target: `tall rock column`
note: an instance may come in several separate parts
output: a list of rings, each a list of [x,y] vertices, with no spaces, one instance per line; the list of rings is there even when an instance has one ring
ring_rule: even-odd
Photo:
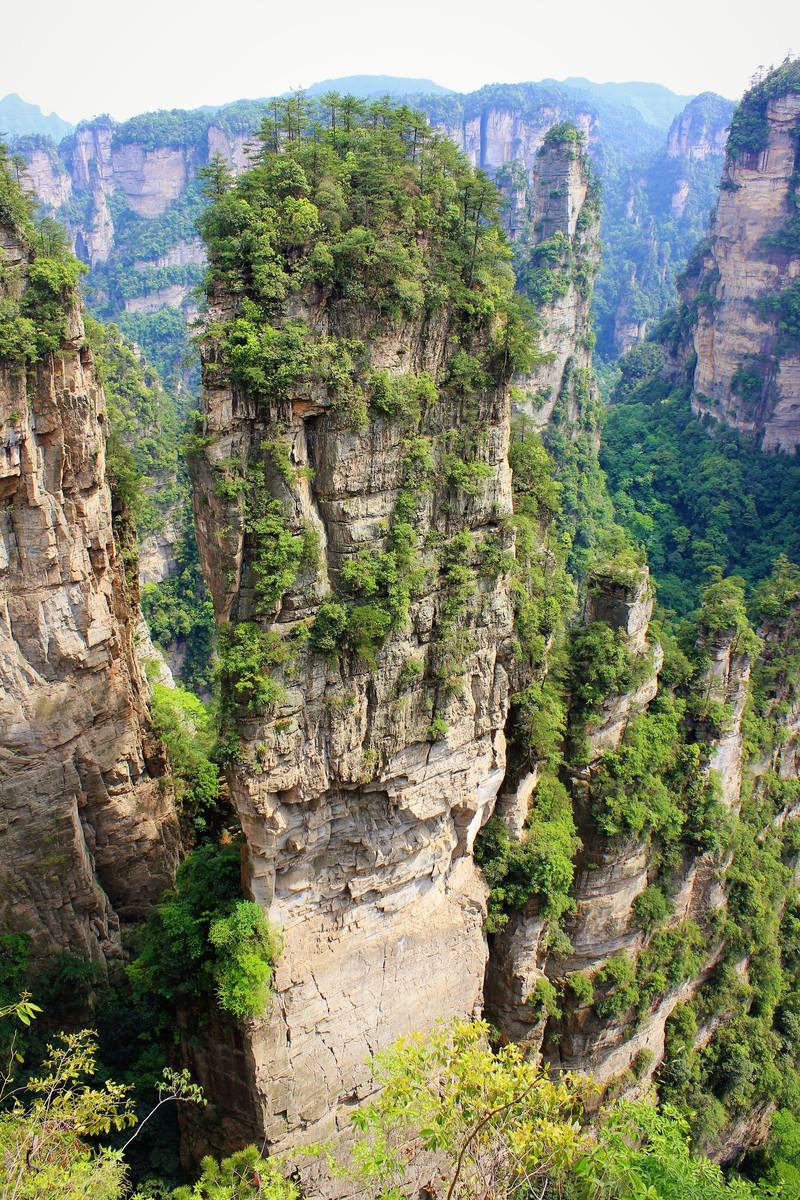
[[[697,257],[684,287],[682,320],[690,322],[688,351],[692,354],[692,403],[696,412],[709,415],[755,437],[765,451],[795,451],[800,443],[800,268],[800,62],[794,60],[766,77],[746,95],[733,119],[721,189],[709,241]]]
[[[399,259],[400,178],[434,180],[454,152],[444,141],[391,166],[365,204],[360,179],[381,178],[380,123],[374,135],[362,129],[349,208],[328,209],[339,188],[337,128],[329,136],[331,175],[318,193],[309,183],[316,169],[313,144],[270,156],[222,197],[209,218],[213,236],[234,202],[248,205],[281,265],[291,293],[278,307],[230,294],[222,245],[212,239],[209,256],[216,275],[204,348],[204,428],[193,459],[198,544],[220,624],[224,694],[231,741],[230,790],[246,836],[246,886],[284,936],[271,1007],[243,1030],[253,1112],[269,1145],[281,1147],[347,1127],[350,1110],[371,1085],[367,1058],[402,1034],[431,1027],[437,1019],[480,1012],[487,947],[483,929],[486,888],[470,852],[503,778],[509,687],[504,658],[510,646],[513,612],[508,572],[514,544],[508,460],[511,366],[500,313],[486,324],[487,284],[515,305],[500,254],[482,244],[498,234],[481,216],[492,195],[463,162],[451,159],[465,196],[454,228],[420,212],[410,233],[419,298],[440,261],[453,255],[433,305],[389,299],[395,278],[381,275],[380,258],[353,248],[372,244],[374,212],[382,251]],[[301,251],[266,232],[281,218],[285,180],[292,180],[292,203],[305,204],[309,230]],[[339,284],[309,287],[301,277],[329,258]],[[470,284],[461,292],[476,314],[470,326],[448,295],[463,271]],[[202,1069],[217,1079],[227,1064],[206,1059]],[[263,375],[240,369],[245,358],[265,363]],[[348,232],[344,241],[326,232],[329,219]],[[253,293],[248,267],[239,286]]]
[[[162,750],[148,731],[146,700],[148,691],[133,654],[133,619],[122,555],[114,539],[110,495],[105,473],[106,409],[75,296],[66,289],[51,297],[48,320],[61,321],[59,350],[41,355],[34,366],[12,353],[0,360],[0,895],[0,922],[5,930],[29,933],[36,957],[67,951],[100,962],[120,954],[120,922],[140,918],[172,880],[180,842]],[[0,228],[3,298],[8,310],[25,303],[36,258],[17,229]],[[37,288],[48,287],[37,274]]]
[[[631,720],[646,710],[656,693],[663,652],[647,635],[654,600],[646,566],[623,583],[598,574],[590,578],[581,623],[583,629],[600,628],[614,632],[629,655],[639,683],[629,691],[606,696],[591,717],[572,733],[585,741],[581,768],[571,765],[562,770],[579,836],[574,889],[574,915],[567,925],[571,947],[554,955],[548,916],[541,896],[535,895],[520,909],[509,914],[506,926],[492,938],[486,997],[487,1009],[505,1034],[538,1050],[545,1031],[546,1015],[535,1002],[538,982],[545,974],[596,968],[622,947],[637,946],[639,933],[630,927],[630,905],[647,884],[648,857],[644,844],[630,840],[610,847],[603,844],[592,827],[589,798],[592,777],[606,751],[617,749]],[[580,1053],[567,1041],[568,1066],[594,1070],[603,1063],[606,1047],[596,1028],[593,1039],[582,1038]],[[523,842],[532,836],[527,824],[539,805],[538,774],[533,777],[523,823],[510,831]]]
[[[497,180],[509,199],[504,221],[515,246],[515,263],[520,291],[534,303],[540,323],[538,351],[531,369],[516,380],[518,388],[515,410],[536,428],[543,428],[557,413],[570,426],[577,429],[595,387],[591,374],[594,338],[590,313],[593,283],[600,261],[599,220],[599,193],[584,146],[584,136],[571,124],[554,125],[546,134],[529,177],[515,163],[499,172]]]

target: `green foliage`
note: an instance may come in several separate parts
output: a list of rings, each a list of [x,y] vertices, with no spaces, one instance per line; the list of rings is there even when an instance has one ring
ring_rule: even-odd
[[[672,927],[655,931],[636,962],[636,994],[635,1001],[640,1015],[646,1013],[668,991],[695,976],[705,960],[706,942],[702,932],[695,922],[687,919]]]
[[[48,239],[48,253],[39,253],[31,262],[28,271],[25,292],[21,307],[22,316],[28,318],[33,324],[36,349],[35,358],[40,359],[61,349],[67,333],[67,316],[70,306],[76,302],[78,282],[85,267],[67,253],[65,240],[62,235],[57,239]]]
[[[164,896],[146,923],[139,953],[128,968],[134,986],[168,1004],[196,1004],[215,994],[220,1009],[238,1018],[262,1014],[270,996],[269,987],[274,960],[281,948],[277,937],[258,906],[241,898],[239,846],[207,843],[194,849],[179,866],[175,887]]]
[[[532,1009],[538,1019],[558,1018],[561,1014],[558,991],[554,984],[545,976],[539,976],[533,989],[527,997],[526,1002]]]
[[[427,736],[431,742],[435,742],[445,737],[449,727],[447,722],[441,717],[437,715],[432,720],[428,728]]]
[[[214,951],[213,973],[219,1007],[239,1019],[261,1015],[269,1001],[273,963],[280,953],[281,943],[267,921],[260,906],[250,901],[239,901],[228,915],[218,917],[211,922],[208,931],[208,940]]]
[[[400,692],[408,690],[421,680],[424,674],[424,664],[422,660],[414,658],[409,658],[403,664],[400,670],[397,681],[397,688]]]
[[[606,621],[596,620],[586,625],[579,625],[572,630],[570,640],[570,669],[569,686],[572,699],[572,719],[578,725],[598,712],[603,703],[611,697],[630,691],[643,681],[650,666],[647,656],[632,654],[624,630],[611,627]]]
[[[4,1009],[15,1001],[18,996],[25,990],[31,941],[27,935],[20,933],[2,933],[0,937],[0,1009]]]
[[[636,970],[634,962],[625,951],[619,951],[611,958],[596,976],[596,982],[602,989],[602,995],[595,999],[595,1010],[600,1018],[618,1017],[636,1004],[639,998],[639,992],[636,982]]]
[[[295,582],[304,559],[305,546],[302,534],[293,534],[289,527],[283,503],[269,494],[263,468],[252,468],[248,472],[244,527],[252,542],[250,564],[253,575],[258,612],[274,609],[280,602],[284,594]]]
[[[467,335],[466,353],[475,334],[503,329],[503,369],[510,372],[525,355],[525,338],[518,339],[512,278],[497,223],[497,196],[490,184],[470,167],[446,139],[432,131],[420,114],[382,102],[354,108],[345,125],[337,124],[336,107],[301,101],[297,113],[282,112],[261,127],[255,165],[234,183],[220,176],[208,180],[212,203],[200,221],[209,252],[209,287],[220,285],[240,298],[238,314],[225,326],[210,330],[209,337],[220,339],[232,378],[269,402],[322,389],[347,422],[358,428],[366,422],[368,398],[376,412],[414,422],[422,407],[436,402],[437,384],[425,375],[388,377],[384,372],[372,373],[365,393],[361,383],[363,343],[312,331],[297,320],[283,320],[279,314],[286,297],[312,284],[351,315],[364,306],[393,320],[449,308]],[[291,137],[278,137],[275,122],[292,125]],[[493,342],[485,352],[487,368],[496,346]]]
[[[586,575],[598,549],[609,536],[618,540],[621,532],[615,524],[615,516],[605,477],[598,458],[597,443],[601,420],[600,398],[591,372],[576,366],[571,358],[566,364],[562,378],[562,387],[548,428],[544,434],[545,445],[555,465],[554,476],[560,486],[561,507],[556,517],[556,528],[567,551],[567,565],[573,577],[580,579]]]
[[[741,577],[722,578],[718,576],[702,590],[700,601],[699,620],[701,631],[709,635],[723,635],[732,639],[733,652],[750,655],[757,653],[760,643],[749,621],[745,601],[745,583]]]
[[[739,1177],[727,1180],[720,1167],[707,1158],[692,1154],[688,1123],[672,1108],[657,1109],[647,1105],[622,1102],[607,1110],[590,1153],[581,1158],[574,1170],[575,1181],[566,1193],[570,1200],[592,1200],[599,1195],[613,1200],[686,1200],[690,1197],[705,1200],[744,1200],[765,1194]]]
[[[559,1181],[576,1157],[580,1144],[581,1084],[567,1073],[552,1081],[512,1043],[492,1052],[488,1042],[489,1027],[484,1023],[455,1022],[449,1027],[439,1027],[426,1038],[412,1035],[377,1057],[375,1068],[376,1096],[352,1115],[358,1140],[345,1167],[367,1196],[401,1197],[408,1163],[407,1151],[418,1139],[423,1150],[437,1152],[446,1189],[454,1200],[466,1200],[488,1194],[523,1200],[534,1180],[537,1190],[548,1177]]]
[[[762,78],[756,80],[745,94],[733,116],[727,144],[728,155],[733,159],[757,155],[766,148],[769,130],[767,111],[770,101],[791,92],[800,91],[800,60],[787,57],[779,67],[771,70]]]
[[[616,386],[614,396],[617,403],[626,403],[637,389],[659,375],[663,366],[663,352],[660,346],[652,342],[645,342],[632,348],[619,360],[620,376]]]
[[[500,816],[492,816],[475,840],[475,860],[483,869],[490,891],[487,929],[491,932],[501,929],[508,922],[508,913],[521,908],[535,897],[556,929],[562,917],[573,909],[570,893],[574,875],[574,857],[580,845],[576,832],[569,795],[561,782],[553,776],[544,775],[538,785],[522,839],[518,841],[511,838]]]
[[[791,1200],[795,1200],[800,1194],[800,1122],[794,1112],[787,1109],[779,1109],[772,1118],[771,1135],[765,1157],[765,1175],[769,1183],[781,1189],[780,1194]]]
[[[520,737],[538,757],[552,757],[563,720],[562,705],[557,689],[541,681],[548,648],[574,603],[574,587],[565,567],[565,554],[552,526],[561,517],[560,488],[553,478],[555,465],[538,437],[515,424],[508,456],[513,472],[515,560],[510,573],[515,612],[515,656],[531,675],[514,699],[517,729]]]
[[[285,695],[283,687],[270,675],[270,671],[285,664],[289,656],[289,648],[278,633],[261,630],[254,622],[239,622],[220,627],[218,671],[221,687],[222,704],[227,707],[239,705],[255,711],[270,709],[280,704]]]
[[[543,147],[562,146],[567,145],[579,149],[585,145],[585,136],[576,126],[569,122],[560,122],[550,127],[544,136]]]
[[[765,313],[771,313],[777,317],[779,336],[776,352],[795,351],[800,347],[800,280],[794,279],[786,289],[774,296],[770,296],[759,305]]]
[[[122,312],[116,318],[116,323],[128,339],[140,346],[147,360],[157,372],[165,387],[173,394],[181,383],[188,388],[189,394],[195,394],[198,368],[195,361],[186,362],[186,347],[189,334],[186,317],[180,309],[173,307],[163,307],[152,313]],[[151,227],[155,223],[147,222]]]
[[[587,1086],[566,1072],[550,1079],[512,1043],[491,1050],[487,1024],[458,1022],[436,1029],[428,1038],[408,1037],[378,1057],[374,1067],[377,1097],[352,1114],[357,1140],[347,1159],[334,1165],[336,1174],[345,1175],[366,1199],[398,1200],[406,1194],[407,1171],[416,1165],[417,1148],[437,1155],[437,1191],[453,1200],[474,1200],[489,1195],[507,1200],[522,1200],[551,1191],[567,1200],[595,1200],[599,1196],[628,1200],[743,1200],[771,1194],[735,1176],[730,1182],[710,1159],[692,1153],[687,1122],[671,1107],[658,1108],[646,1103],[610,1103],[590,1119],[584,1108]]]
[[[94,351],[98,376],[104,387],[109,415],[109,433],[107,445],[107,470],[116,507],[126,510],[140,535],[161,529],[167,516],[188,502],[188,479],[179,457],[180,419],[175,399],[165,393],[157,377],[142,361],[115,325],[103,326],[87,317],[85,321],[87,340]]]
[[[666,853],[683,837],[705,849],[725,842],[725,815],[717,801],[714,783],[705,776],[702,746],[689,743],[683,724],[686,703],[663,692],[648,712],[631,719],[620,746],[603,755],[592,781],[592,810],[599,828],[608,837],[656,837]]]
[[[157,583],[146,583],[141,590],[142,609],[152,640],[165,651],[170,652],[177,646],[182,650],[181,680],[189,687],[197,691],[209,691],[212,677],[212,644],[215,622],[212,602],[201,571],[193,524],[191,522],[175,547],[175,569],[168,578]]]
[[[35,203],[24,193],[6,146],[0,143],[0,220],[10,228],[28,254],[28,260],[21,270],[3,268],[0,278],[0,359],[15,361],[38,361],[61,350],[67,334],[67,319],[76,302],[79,279],[85,268],[68,250],[66,237],[60,226],[49,217],[35,218]]]
[[[592,1003],[594,998],[594,987],[591,976],[584,972],[575,972],[567,976],[566,984],[572,994],[579,1005],[587,1005]]]
[[[368,603],[366,604],[354,604],[347,609],[347,621],[343,636],[344,645],[371,666],[375,666],[377,652],[383,644],[392,623],[392,614],[379,604]]]
[[[757,587],[754,598],[754,609],[766,632],[760,655],[754,660],[743,727],[746,754],[753,759],[774,755],[784,735],[784,723],[795,681],[800,675],[800,569],[782,556],[776,562],[771,576]]]
[[[632,906],[633,915],[637,925],[645,931],[650,932],[665,921],[672,911],[672,905],[658,885],[650,884],[635,899]]]
[[[514,696],[515,715],[515,730],[522,744],[538,762],[552,766],[560,759],[566,727],[566,707],[557,682],[550,675],[543,681],[534,680]]]
[[[10,1105],[0,1111],[0,1196],[5,1200],[40,1200],[44,1197],[62,1196],[69,1200],[121,1200],[125,1193],[126,1169],[121,1154],[108,1148],[93,1149],[90,1139],[136,1123],[127,1088],[107,1080],[103,1088],[91,1084],[96,1067],[96,1044],[91,1030],[61,1035],[58,1041],[48,1046],[39,1074],[30,1079],[22,1096],[9,1096]]]
[[[744,578],[749,588],[767,576],[781,551],[796,561],[800,558],[800,530],[794,516],[795,497],[800,487],[800,464],[784,456],[764,455],[734,431],[720,426],[711,437],[698,418],[692,415],[685,391],[671,391],[655,377],[631,396],[630,401],[611,405],[600,455],[619,520],[636,543],[644,544],[663,606],[683,617],[695,608],[710,566]]]
[[[408,422],[416,426],[420,421],[424,409],[436,403],[438,399],[438,391],[434,380],[429,373],[392,375],[384,370],[372,372],[370,379],[370,403],[372,407],[390,419]]]
[[[339,652],[348,622],[348,609],[336,600],[326,600],[320,606],[310,630],[309,644],[315,652],[329,658],[335,658]]]
[[[183,688],[170,688],[158,683],[152,683],[151,718],[154,730],[166,747],[172,772],[176,800],[183,817],[195,836],[202,835],[207,829],[220,797],[219,770],[212,757],[215,747],[215,734],[211,715],[199,698]]]
[[[37,356],[36,327],[29,318],[22,316],[18,301],[8,296],[0,300],[0,360],[18,361],[27,359],[34,360]]]
[[[264,1157],[255,1146],[248,1146],[218,1163],[209,1156],[202,1159],[200,1178],[192,1185],[178,1188],[172,1194],[172,1200],[298,1200],[300,1193],[296,1184],[284,1176],[279,1163]]]

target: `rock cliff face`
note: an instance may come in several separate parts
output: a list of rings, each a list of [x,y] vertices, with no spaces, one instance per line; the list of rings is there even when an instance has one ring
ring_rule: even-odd
[[[501,103],[486,105],[479,114],[465,116],[459,124],[444,122],[439,126],[467,156],[472,164],[492,174],[510,162],[518,163],[531,173],[536,172],[538,155],[550,127],[567,120],[581,131],[588,141],[595,142],[598,134],[598,113],[588,105],[584,108],[567,103],[544,103],[534,113],[528,114],[512,104]]]
[[[668,134],[666,152],[667,158],[681,162],[705,161],[713,156],[724,156],[732,108],[730,103],[714,93],[703,93],[689,102],[684,110],[673,121]],[[674,211],[676,206],[674,195],[671,204]]]
[[[393,637],[372,666],[355,658],[336,667],[301,649],[287,685],[287,699],[270,719],[241,718],[242,761],[231,770],[231,793],[246,835],[248,888],[284,932],[272,1014],[249,1031],[257,1068],[253,1084],[269,1141],[278,1144],[307,1128],[316,1135],[342,1117],[367,1083],[366,1057],[396,1037],[452,1013],[472,1014],[480,1009],[486,949],[482,927],[486,889],[469,853],[504,775],[508,688],[501,650],[511,634],[512,609],[506,587],[478,591],[464,614],[460,689],[437,710],[448,728],[441,740],[431,741],[430,694],[421,675],[448,654],[439,632],[443,596],[434,589],[412,602],[407,629]],[[313,470],[313,482],[279,490],[299,522],[310,520],[322,536],[323,556],[319,580],[307,593],[288,593],[276,625],[286,635],[317,611],[327,583],[356,552],[378,556],[404,472],[404,435],[380,422],[361,435],[338,428],[325,396],[298,396],[281,408],[261,413],[254,399],[220,383],[207,367],[206,420],[213,443],[196,478],[199,543],[218,615],[239,620],[254,615],[249,549],[241,521],[214,495],[214,460],[265,461],[265,446],[278,427],[287,430],[293,467]],[[424,533],[448,541],[472,529],[487,534],[511,507],[507,462],[508,392],[486,400],[487,460],[494,474],[480,496],[444,516],[431,496],[424,501]],[[447,365],[448,343],[430,330],[407,329],[372,343],[371,362],[396,372],[412,367],[439,377]],[[405,663],[421,664],[414,682],[401,683]]]
[[[26,163],[31,189],[70,231],[76,255],[89,265],[97,282],[92,294],[95,307],[110,317],[122,311],[150,314],[167,307],[180,309],[189,317],[196,315],[191,293],[201,274],[204,258],[194,227],[198,172],[218,155],[237,174],[247,163],[247,144],[259,122],[263,105],[246,105],[247,114],[238,121],[190,118],[189,114],[167,115],[166,123],[152,127],[140,118],[121,126],[104,117],[81,125],[57,147],[43,138],[20,138],[18,149]],[[139,231],[147,227],[158,233],[139,240]],[[182,116],[185,128],[176,132]]]
[[[273,647],[273,675],[283,690],[267,711],[235,705],[231,719],[241,749],[229,770],[230,791],[246,838],[246,887],[284,934],[271,1011],[246,1028],[244,1054],[251,1060],[249,1109],[257,1113],[261,1137],[277,1147],[335,1131],[369,1085],[368,1056],[403,1033],[430,1026],[439,1018],[480,1012],[487,947],[483,929],[486,889],[470,850],[493,804],[505,772],[505,723],[510,699],[507,667],[514,615],[508,574],[490,577],[475,569],[492,547],[513,555],[509,466],[510,372],[495,358],[468,399],[450,380],[463,358],[457,313],[449,308],[417,317],[379,319],[371,306],[345,307],[329,289],[296,291],[272,320],[280,328],[287,318],[321,338],[367,347],[358,377],[405,394],[427,379],[423,408],[406,416],[373,407],[355,425],[342,410],[333,384],[305,381],[278,400],[234,381],[213,331],[235,314],[225,293],[213,297],[204,356],[205,437],[193,461],[199,551],[225,641]],[[319,548],[279,596],[264,603],[257,514],[269,512],[286,522],[285,534],[310,537]],[[406,615],[387,625],[375,603],[353,604],[352,596],[381,596],[369,571],[390,569],[408,537],[415,548],[389,593],[410,587]],[[419,232],[421,263],[440,251],[439,234]],[[340,650],[330,639],[346,620],[353,631]],[[216,1077],[227,1070],[221,1059],[199,1065]],[[367,624],[382,622],[382,632],[371,649]],[[491,353],[483,333],[469,353]]]
[[[618,748],[627,726],[636,714],[645,711],[656,694],[662,657],[661,648],[647,639],[653,600],[646,567],[631,585],[599,585],[589,591],[581,618],[586,627],[598,621],[620,633],[634,660],[641,664],[641,681],[634,691],[608,696],[584,731],[586,742],[585,766],[565,774],[584,848],[578,858],[574,891],[575,915],[569,926],[570,950],[567,957],[553,954],[547,938],[547,923],[538,898],[510,916],[507,926],[493,938],[487,978],[486,1007],[503,1032],[538,1049],[544,1035],[546,1021],[532,1001],[538,981],[556,962],[558,974],[596,970],[621,948],[636,947],[640,938],[631,925],[631,904],[647,885],[648,855],[643,844],[623,844],[608,848],[593,830],[587,807],[590,779],[605,752]],[[555,1040],[545,1048],[548,1060],[592,1072],[600,1078],[614,1070],[608,1061],[620,1041],[627,1041],[630,1030],[615,1030],[613,1038],[599,1036],[597,1027],[589,1037],[563,1030],[564,1044],[558,1047]],[[536,787],[530,793],[528,816],[537,807]],[[519,828],[511,833],[525,837]]]
[[[65,303],[65,331],[59,353],[46,355],[34,367],[9,357],[0,362],[0,772],[2,842],[0,919],[4,929],[29,933],[36,957],[67,951],[101,963],[120,954],[120,923],[140,918],[173,878],[178,852],[178,834],[162,749],[147,731],[146,686],[133,654],[133,613],[138,599],[128,591],[122,556],[112,528],[111,501],[105,475],[106,406],[74,298]],[[0,230],[4,298],[24,295],[31,254],[14,230]]]
[[[538,149],[529,176],[516,169],[499,173],[498,180],[507,197],[506,228],[514,243],[518,286],[536,305],[540,323],[536,360],[530,372],[516,380],[518,389],[515,410],[536,428],[543,429],[551,420],[560,401],[565,422],[574,428],[580,421],[576,385],[594,386],[589,377],[592,361],[591,301],[593,284],[600,260],[599,219],[599,192],[580,140],[575,140],[575,126],[555,126]]]
[[[761,96],[758,85],[743,101],[740,120],[752,112],[762,121],[760,136],[747,140],[734,122],[720,195],[707,248],[696,261],[683,295],[684,303],[696,312],[689,335],[689,349],[697,358],[692,373],[692,402],[696,412],[709,415],[755,437],[763,450],[794,452],[800,442],[800,336],[798,329],[796,299],[800,285],[800,244],[797,233],[798,175],[800,168],[800,84],[795,64],[794,73],[768,95]]]
[[[664,149],[647,163],[624,169],[604,200],[604,240],[615,248],[614,263],[608,262],[601,289],[601,296],[613,275],[617,289],[613,315],[613,348],[620,354],[645,338],[649,330],[675,296],[675,274],[681,270],[704,231],[713,206],[724,161],[726,139],[734,104],[711,92],[695,97],[672,122]],[[600,330],[602,349],[607,354],[609,333]]]

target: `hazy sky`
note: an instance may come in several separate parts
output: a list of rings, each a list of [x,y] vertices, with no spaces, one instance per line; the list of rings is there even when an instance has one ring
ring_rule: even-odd
[[[325,78],[349,74],[378,73],[426,77],[458,90],[470,90],[486,83],[581,75],[600,81],[644,80],[661,82],[683,94],[713,89],[733,98],[740,94],[756,67],[781,60],[788,50],[800,51],[800,6],[796,0],[499,0],[401,0],[361,4],[354,0],[161,0],[6,0],[0,59],[0,96],[10,91],[74,121],[106,111],[119,119],[147,109],[194,106],[265,96]]]

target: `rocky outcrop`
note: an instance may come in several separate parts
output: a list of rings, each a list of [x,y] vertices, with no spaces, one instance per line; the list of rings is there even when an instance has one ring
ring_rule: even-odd
[[[540,324],[536,357],[530,372],[517,379],[515,410],[527,424],[541,430],[551,421],[557,405],[562,406],[561,420],[575,430],[589,398],[580,401],[579,389],[593,391],[591,313],[592,284],[600,262],[598,185],[592,176],[581,133],[573,126],[563,125],[552,128],[537,151],[530,177],[517,168],[499,174],[498,181],[506,196],[505,226],[514,244],[519,288],[536,304]]]
[[[34,366],[6,358],[0,365],[0,820],[2,829],[0,922],[5,930],[29,933],[35,958],[68,951],[99,963],[120,954],[120,923],[140,918],[172,880],[178,853],[178,834],[162,749],[148,731],[146,684],[137,665],[133,638],[135,599],[128,591],[122,555],[114,537],[110,496],[105,474],[106,406],[76,303],[67,303],[65,336],[59,354],[45,356]],[[24,293],[30,253],[14,231],[3,230],[1,253],[7,292]]]
[[[442,594],[427,592],[412,603],[407,629],[392,638],[373,665],[355,659],[336,666],[300,649],[284,702],[271,718],[241,717],[242,760],[231,772],[231,793],[246,835],[248,888],[283,931],[284,949],[276,974],[276,998],[271,1014],[248,1031],[257,1068],[253,1085],[269,1142],[279,1145],[307,1130],[316,1135],[331,1129],[369,1084],[366,1058],[398,1036],[445,1016],[480,1010],[486,949],[483,928],[485,886],[470,856],[472,840],[491,807],[504,773],[508,684],[500,650],[510,634],[512,614],[509,592],[502,587],[478,591],[464,616],[462,684],[441,711],[448,728],[439,741],[431,741],[430,694],[421,674],[406,692],[397,682],[407,662],[433,663],[443,648],[436,643]],[[320,578],[308,594],[286,596],[277,625],[286,633],[318,609],[326,578],[358,551],[378,554],[403,472],[403,434],[379,422],[363,435],[338,428],[323,399],[310,405],[299,398],[280,411],[259,412],[255,401],[228,387],[206,387],[207,426],[214,443],[196,477],[198,533],[202,560],[219,615],[242,618],[253,614],[247,547],[240,522],[223,541],[219,531],[234,522],[213,493],[213,460],[235,456],[262,463],[271,431],[285,423],[297,469],[313,466],[313,481],[292,492],[291,505],[322,532],[324,551]],[[431,498],[424,503],[424,528],[447,540],[463,529],[490,529],[511,504],[506,462],[508,395],[485,410],[488,456],[496,476],[477,500],[446,518]],[[393,337],[372,345],[372,363],[441,373],[447,351],[441,338],[407,330],[401,344]]]
[[[666,155],[668,159],[685,162],[704,161],[712,157],[724,155],[732,110],[732,104],[715,93],[707,92],[693,98],[673,121],[667,138]]]
[[[251,1062],[249,1108],[258,1115],[259,1139],[279,1148],[348,1127],[350,1110],[370,1087],[369,1056],[399,1036],[444,1018],[480,1012],[487,950],[484,929],[486,886],[471,854],[475,836],[490,812],[505,772],[505,728],[510,692],[507,665],[514,615],[508,572],[492,578],[479,570],[483,545],[514,551],[509,461],[510,381],[502,359],[489,359],[488,333],[470,333],[471,361],[490,363],[468,400],[448,380],[454,361],[463,362],[457,313],[446,306],[403,319],[378,317],[367,305],[347,308],[330,289],[307,288],[293,295],[275,325],[290,317],[318,337],[344,337],[363,348],[359,380],[379,378],[398,389],[426,379],[426,401],[417,416],[391,416],[374,407],[358,422],[341,409],[334,384],[304,381],[279,400],[233,383],[214,331],[235,311],[227,295],[213,295],[204,354],[204,434],[192,461],[198,546],[224,640],[244,636],[263,646],[281,646],[271,675],[282,690],[271,705],[246,707],[228,692],[228,718],[241,748],[229,769],[230,792],[246,838],[246,888],[282,931],[283,950],[275,971],[275,998],[263,1018],[246,1023],[244,1052]],[[376,644],[319,644],[326,621],[381,620],[380,605],[353,602],[352,575],[386,559],[398,519],[416,547],[396,583],[415,579],[403,617],[384,623]],[[319,550],[270,604],[259,595],[259,546],[252,513],[275,501],[292,536],[311,535]],[[439,254],[438,232],[420,237],[421,255]],[[211,1057],[203,1067],[213,1079],[228,1068]],[[463,490],[455,477],[470,473]]]
[[[106,117],[82,124],[56,148],[44,139],[21,139],[18,149],[25,161],[29,185],[43,204],[57,214],[72,236],[75,253],[93,269],[100,269],[99,298],[115,316],[119,310],[149,314],[167,307],[181,308],[190,320],[197,314],[192,294],[196,279],[179,270],[190,265],[201,269],[204,259],[201,244],[193,238],[194,222],[183,218],[180,210],[187,206],[187,193],[197,186],[198,172],[218,156],[237,174],[247,166],[247,146],[260,118],[261,106],[252,104],[246,131],[232,132],[229,123],[215,124],[213,117],[187,122],[184,136],[177,137],[168,116],[160,131],[116,125]],[[154,252],[132,259],[127,241],[138,220],[163,228]],[[126,273],[127,285],[118,296],[113,275],[117,268]],[[131,294],[130,270],[142,273],[141,289]],[[160,114],[139,119],[158,123]]]
[[[443,121],[439,126],[467,156],[473,165],[493,174],[510,162],[518,163],[533,174],[537,168],[537,157],[550,127],[567,120],[579,129],[587,140],[596,141],[598,133],[598,114],[589,104],[584,107],[570,103],[565,99],[561,102],[542,103],[534,112],[526,112],[522,106],[507,102],[489,103],[477,113],[467,113],[459,124]]]
[[[586,729],[586,766],[566,777],[583,846],[578,858],[574,891],[575,913],[569,925],[571,948],[566,958],[553,955],[547,936],[548,925],[537,897],[518,912],[511,914],[505,928],[493,937],[485,991],[487,1009],[505,1035],[539,1049],[545,1030],[545,1021],[531,1002],[539,979],[555,970],[559,977],[573,971],[595,971],[621,948],[637,949],[642,935],[631,923],[631,904],[648,884],[649,856],[643,844],[604,845],[593,829],[589,813],[584,811],[592,773],[606,751],[618,747],[629,721],[655,698],[663,655],[660,646],[647,640],[654,599],[646,567],[632,582],[622,584],[598,577],[587,596],[582,618],[585,625],[600,621],[621,632],[632,656],[646,666],[642,683],[632,692],[609,697]],[[549,1059],[602,1075],[610,1071],[605,1058],[629,1032],[618,1030],[612,1038],[598,1038],[599,1025],[595,1022],[592,1036],[580,1036],[580,1050],[572,1046],[569,1027],[560,1031],[567,1040],[558,1052],[548,1046]],[[532,787],[528,799],[528,811],[536,811],[536,791]],[[514,837],[525,836],[518,827],[508,826]]]
[[[684,291],[683,299],[692,321],[688,337],[688,352],[697,358],[691,372],[693,409],[755,437],[763,450],[794,452],[800,442],[800,343],[791,299],[800,287],[800,244],[797,240],[797,202],[800,165],[800,71],[787,72],[783,85],[771,86],[772,75],[747,94],[735,121],[710,240]],[[758,136],[741,134],[744,119],[760,122]]]

